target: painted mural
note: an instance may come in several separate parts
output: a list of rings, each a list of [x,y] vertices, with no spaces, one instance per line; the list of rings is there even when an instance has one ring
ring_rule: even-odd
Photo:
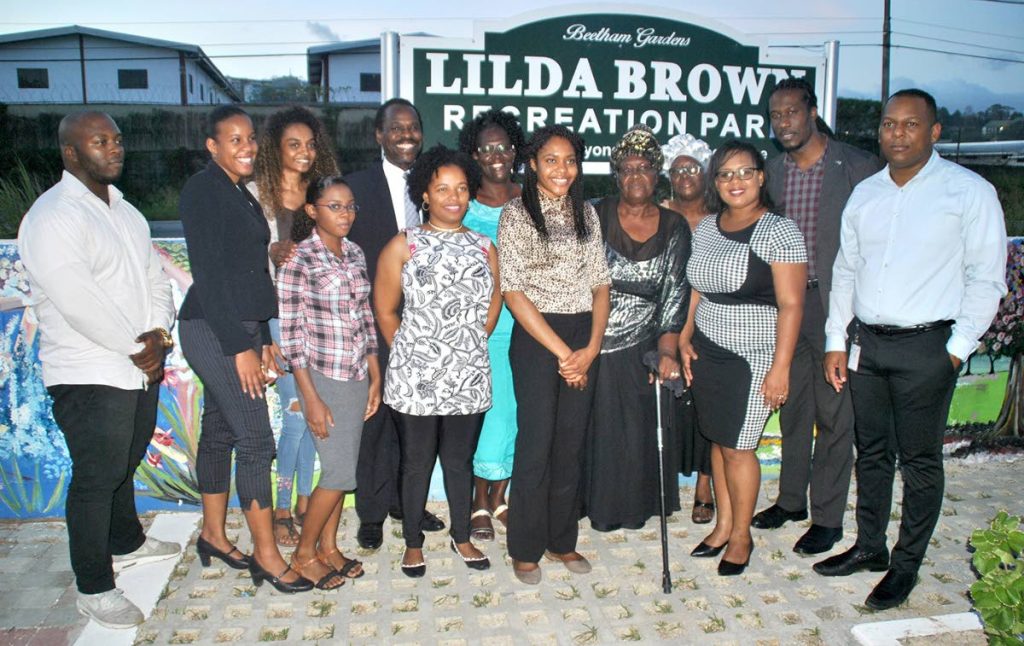
[[[51,415],[51,403],[42,382],[38,351],[37,326],[28,295],[28,284],[13,241],[0,241],[0,442],[0,518],[62,517],[71,464],[64,439]],[[198,504],[195,464],[202,407],[202,387],[176,346],[168,357],[159,402],[157,425],[146,456],[136,474],[137,500],[140,511]],[[960,378],[951,412],[951,422],[990,421],[997,416],[1006,382],[1005,360],[995,364],[995,374],[989,374],[993,364],[984,356],[975,358],[971,365],[973,375]],[[156,245],[173,288],[175,302],[178,306],[192,283],[183,239],[156,240]],[[780,435],[776,415],[771,418],[758,454],[767,474],[777,469],[780,455]],[[280,404],[274,388],[267,392],[275,436],[280,430]],[[1011,259],[1021,257],[1022,239],[1011,241]],[[435,478],[430,497],[442,497],[441,478]]]

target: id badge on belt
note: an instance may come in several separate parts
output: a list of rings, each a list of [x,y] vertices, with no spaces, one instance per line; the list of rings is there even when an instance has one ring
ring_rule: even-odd
[[[859,325],[855,330],[854,336],[851,345],[848,358],[848,369],[856,371],[858,367],[861,353],[861,347],[859,341]]]

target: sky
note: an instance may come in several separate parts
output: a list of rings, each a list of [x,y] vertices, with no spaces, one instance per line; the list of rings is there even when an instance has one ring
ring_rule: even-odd
[[[367,2],[313,0],[226,2],[206,0],[176,0],[167,3],[112,0],[92,4],[76,0],[35,1],[0,0],[0,34],[74,24],[200,45],[225,75],[264,78],[291,74],[306,78],[305,48],[329,42],[375,38],[383,31],[422,32],[451,37],[471,37],[475,21],[497,21],[541,9],[562,6],[577,14],[602,6],[557,0],[517,0],[500,3],[463,0],[375,0]],[[982,110],[997,102],[1024,112],[1024,0],[891,0],[892,50],[890,68],[890,90],[917,86],[932,92],[940,104],[952,110]],[[878,99],[881,86],[881,39],[883,0],[647,0],[636,6],[637,13],[666,14],[665,7],[716,21],[734,30],[774,44],[819,48],[827,39],[840,41],[839,96]]]

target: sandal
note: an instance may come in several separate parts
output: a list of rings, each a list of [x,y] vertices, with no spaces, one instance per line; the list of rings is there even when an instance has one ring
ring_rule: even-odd
[[[290,564],[291,569],[306,579],[313,580],[304,574],[304,569],[315,563],[319,563],[329,571],[313,584],[315,588],[321,590],[333,590],[339,588],[345,584],[345,577],[338,572],[329,563],[325,563],[317,555],[303,563],[297,563],[293,555]],[[332,580],[340,581],[334,585],[330,585]]]
[[[337,553],[344,562],[341,568],[335,568],[336,572],[346,578],[351,579],[357,579],[363,577],[365,572],[362,568],[362,562],[358,560],[346,558],[339,550],[336,549],[329,552],[318,552],[318,557],[329,566],[333,568],[334,564],[330,557]],[[359,568],[358,574],[352,575],[351,573],[355,568]]]
[[[282,517],[274,518],[273,523],[275,527],[275,541],[277,545],[285,547],[293,547],[297,546],[300,538],[300,534],[295,528],[294,519],[290,516],[286,517]],[[277,528],[284,528],[285,532],[279,532]]]
[[[491,521],[491,512],[484,507],[473,512],[471,516],[471,529],[470,534],[472,538],[482,541],[493,541],[495,537],[494,530]],[[472,523],[479,518],[485,518],[484,524],[473,526]]]
[[[691,518],[692,522],[696,524],[706,524],[710,523],[714,516],[715,507],[714,502],[707,502],[701,501],[695,498],[692,509]]]
[[[507,521],[499,517],[508,511],[508,504],[501,504],[492,511],[492,516],[500,522],[507,528]]]

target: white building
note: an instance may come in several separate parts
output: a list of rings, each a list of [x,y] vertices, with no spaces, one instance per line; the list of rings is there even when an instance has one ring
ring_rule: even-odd
[[[0,35],[0,102],[9,104],[42,103],[70,104],[123,103],[181,105],[230,103],[242,100],[239,94],[198,46],[95,29],[75,25],[66,27]]]
[[[334,43],[307,48],[308,79],[310,84],[320,87],[324,103],[381,103],[381,63],[380,38],[356,41]]]

